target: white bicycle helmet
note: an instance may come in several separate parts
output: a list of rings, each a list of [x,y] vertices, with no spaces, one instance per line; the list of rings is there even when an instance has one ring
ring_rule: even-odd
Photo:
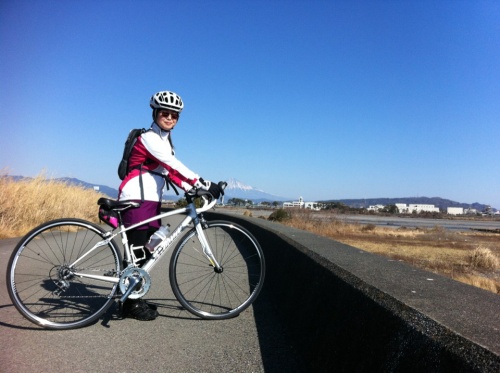
[[[180,113],[184,106],[181,97],[175,93],[170,91],[160,91],[152,96],[150,102],[150,107],[155,111],[158,109],[166,109],[174,111]]]

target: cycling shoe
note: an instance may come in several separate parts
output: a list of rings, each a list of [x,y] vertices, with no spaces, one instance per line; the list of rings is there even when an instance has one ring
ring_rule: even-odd
[[[157,310],[152,308],[142,299],[128,299],[124,302],[122,311],[123,317],[127,317],[134,318],[141,321],[150,321],[155,319],[159,314]],[[152,306],[156,308],[153,304]]]

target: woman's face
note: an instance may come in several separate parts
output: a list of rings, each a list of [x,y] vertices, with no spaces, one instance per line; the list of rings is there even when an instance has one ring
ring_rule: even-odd
[[[177,123],[179,117],[179,113],[173,111],[167,110],[159,110],[156,119],[156,123],[164,130],[169,131],[173,129]]]

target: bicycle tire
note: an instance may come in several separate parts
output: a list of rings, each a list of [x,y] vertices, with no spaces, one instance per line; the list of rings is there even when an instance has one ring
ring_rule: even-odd
[[[207,223],[203,230],[215,257],[223,269],[222,273],[217,273],[202,251],[200,242],[195,227],[187,232],[181,239],[172,253],[169,270],[170,283],[174,294],[183,307],[193,314],[204,319],[213,319],[217,320],[235,317],[251,305],[258,295],[263,286],[265,275],[265,259],[261,248],[258,242],[248,230],[234,223],[225,221],[212,221]]]
[[[23,237],[14,249],[8,264],[6,283],[11,301],[20,313],[31,322],[48,329],[70,329],[82,327],[93,323],[111,306],[118,284],[105,282],[84,277],[78,277],[71,274],[74,270],[84,273],[114,276],[118,276],[122,264],[121,254],[115,241],[111,241],[78,263],[78,268],[69,268],[69,264],[82,257],[88,249],[103,239],[106,231],[97,225],[80,219],[58,219],[43,224],[35,228]]]

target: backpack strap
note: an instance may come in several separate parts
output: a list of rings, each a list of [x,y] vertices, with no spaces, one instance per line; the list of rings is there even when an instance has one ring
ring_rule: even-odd
[[[144,201],[144,190],[142,176],[142,168],[143,164],[141,162],[139,170],[140,173],[139,176],[139,180],[141,195],[141,205]]]
[[[168,191],[169,190],[171,186],[172,188],[176,194],[177,195],[179,195],[179,193],[177,189],[171,180],[168,176],[158,172],[152,171],[147,171],[150,173],[160,176],[162,176],[165,181],[165,183]]]
[[[150,170],[146,170],[146,172],[160,176],[163,178],[167,187],[167,191],[168,189],[169,191],[171,186],[172,188],[176,194],[176,195],[180,195],[177,189],[168,176],[158,172]],[[138,166],[134,167],[134,169],[139,169],[140,174],[139,175],[139,182],[141,193],[141,205],[144,201],[144,190],[142,176],[142,170],[143,163],[142,163]]]
[[[166,182],[167,190],[169,190],[171,186],[174,191],[175,191],[176,195],[179,195],[179,193],[177,189],[173,183],[168,176],[164,176]]]

